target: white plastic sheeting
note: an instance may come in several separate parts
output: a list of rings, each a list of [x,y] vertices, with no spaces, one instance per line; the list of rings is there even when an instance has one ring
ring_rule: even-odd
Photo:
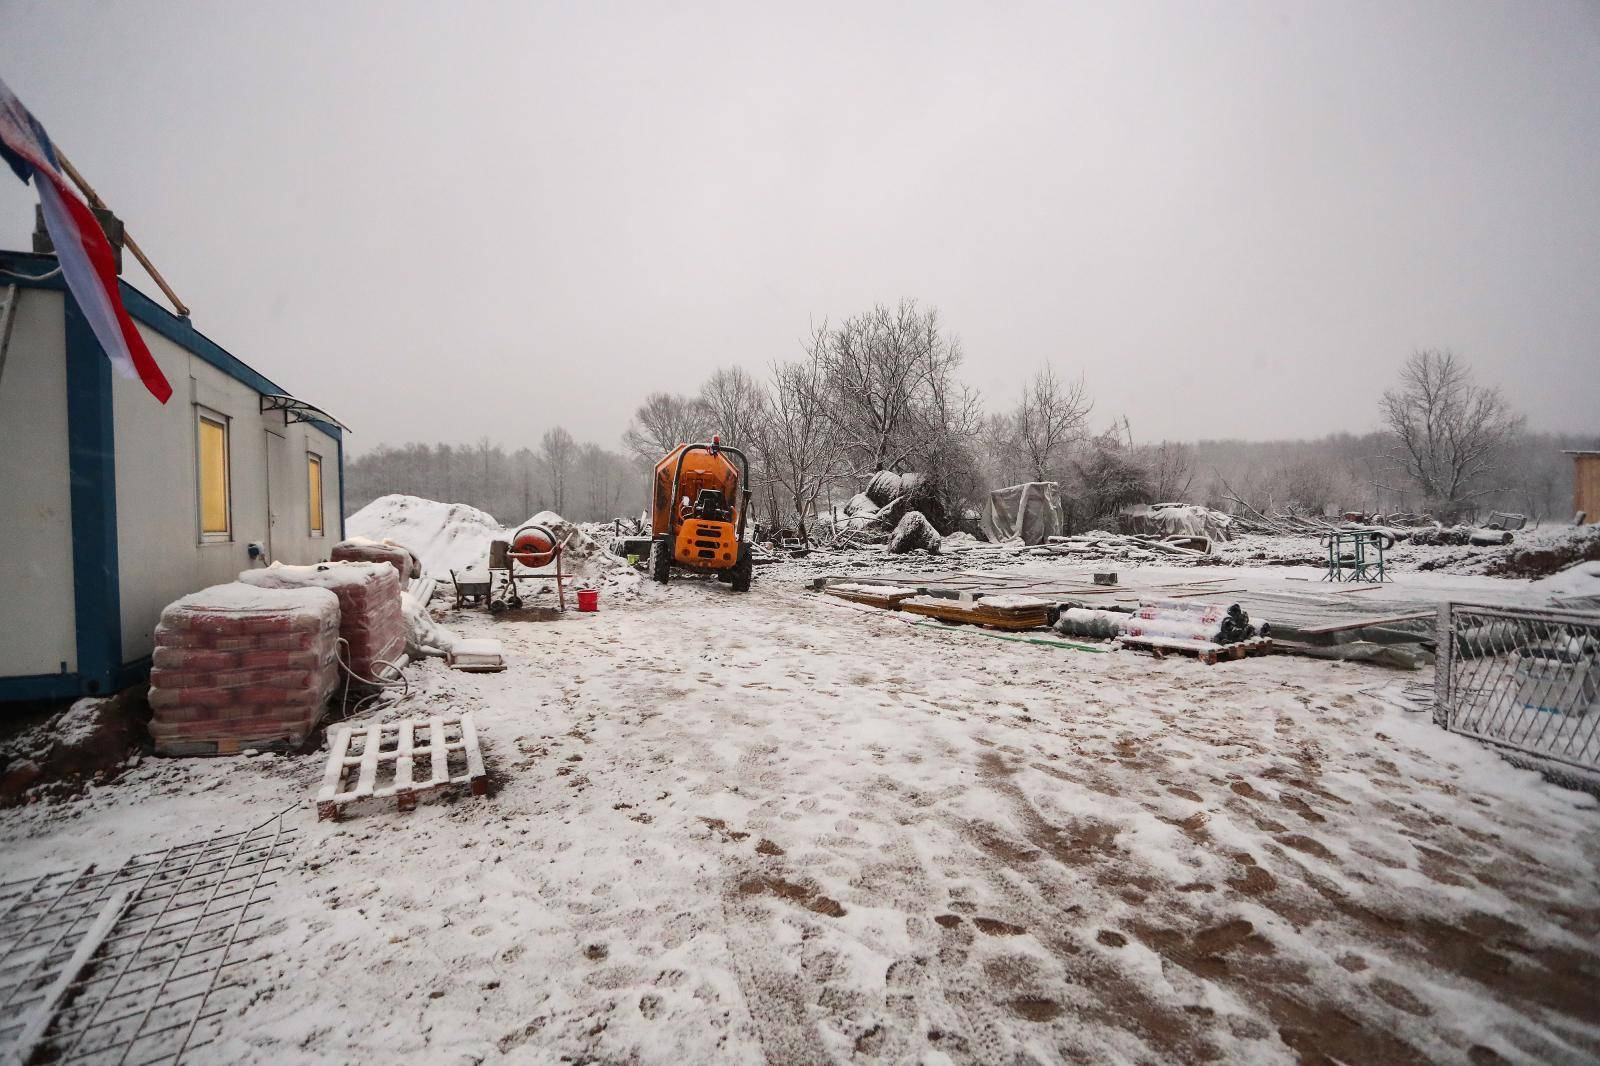
[[[1231,516],[1200,505],[1177,503],[1159,503],[1154,505],[1138,504],[1123,508],[1120,514],[1122,532],[1160,536],[1203,536],[1215,541],[1230,541],[1229,527],[1232,522]]]
[[[1063,514],[1059,486],[1054,482],[1039,482],[1011,486],[991,492],[980,520],[981,529],[988,540],[996,543],[1019,540],[1030,545],[1044,543],[1048,537],[1060,535],[1063,529]]]

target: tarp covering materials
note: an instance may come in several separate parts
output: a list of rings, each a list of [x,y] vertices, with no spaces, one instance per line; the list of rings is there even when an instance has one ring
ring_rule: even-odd
[[[1058,483],[1052,482],[1038,482],[1011,486],[991,492],[981,518],[981,527],[986,539],[996,543],[1019,540],[1030,545],[1044,543],[1048,537],[1060,535],[1063,529],[1063,511]]]
[[[1232,521],[1230,516],[1199,505],[1176,503],[1159,503],[1151,505],[1140,504],[1124,507],[1119,514],[1119,524],[1123,533],[1164,537],[1175,536],[1207,537],[1214,541],[1230,541],[1229,527]]]

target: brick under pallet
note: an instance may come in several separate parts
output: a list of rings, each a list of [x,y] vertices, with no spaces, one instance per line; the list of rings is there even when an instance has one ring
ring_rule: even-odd
[[[342,807],[360,800],[394,798],[400,811],[413,809],[420,795],[456,785],[467,785],[475,796],[487,793],[487,779],[475,724],[469,712],[458,716],[407,720],[339,730],[331,737],[328,763],[317,799],[318,819],[338,819]],[[466,762],[465,774],[452,775],[449,769],[450,753],[463,752]],[[420,781],[415,778],[416,762],[424,759],[429,777]],[[348,770],[356,770],[354,787],[343,787]],[[360,738],[360,754],[351,754],[352,742]],[[453,726],[457,739],[446,739]],[[393,748],[385,743],[393,738]]]

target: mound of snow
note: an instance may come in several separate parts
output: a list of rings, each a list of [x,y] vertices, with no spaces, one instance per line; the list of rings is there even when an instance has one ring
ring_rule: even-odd
[[[1530,586],[1539,592],[1552,598],[1600,597],[1600,561],[1580,561],[1552,575],[1532,581]]]
[[[448,504],[408,495],[392,494],[378,498],[346,520],[347,534],[377,541],[389,540],[406,547],[419,558],[424,573],[448,580],[448,571],[486,568],[491,540],[510,539],[521,525],[535,523],[549,527],[563,547],[563,570],[583,584],[627,595],[637,593],[637,574],[625,560],[611,553],[601,539],[552,511],[542,511],[517,527],[503,528],[491,515],[465,504]]]
[[[491,540],[508,535],[491,515],[468,505],[444,503],[402,494],[390,494],[374,500],[346,520],[347,535],[379,541],[390,540],[405,547],[418,557],[424,573],[444,577],[448,571],[486,563]]]

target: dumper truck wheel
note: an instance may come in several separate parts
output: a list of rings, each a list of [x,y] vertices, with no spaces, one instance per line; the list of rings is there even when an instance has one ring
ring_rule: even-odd
[[[669,581],[671,560],[671,552],[667,541],[663,539],[657,539],[652,542],[649,555],[650,572],[652,579],[659,583],[665,584]]]
[[[738,560],[731,572],[731,586],[734,592],[744,593],[750,591],[753,573],[753,557],[749,546],[741,546]]]

